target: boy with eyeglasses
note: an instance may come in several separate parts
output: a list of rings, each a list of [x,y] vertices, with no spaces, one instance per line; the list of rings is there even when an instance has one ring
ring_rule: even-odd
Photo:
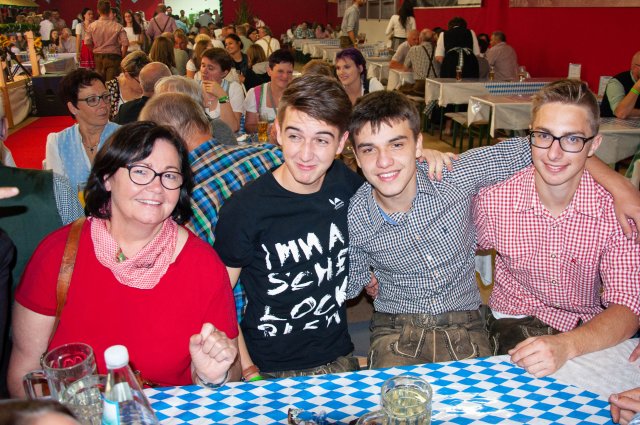
[[[595,152],[602,140],[598,132],[599,112],[597,100],[586,84],[576,80],[561,80],[546,86],[533,97],[532,123],[529,137],[533,164],[504,182],[482,190],[476,199],[474,213],[479,249],[496,249],[495,282],[489,303],[492,311],[487,320],[491,340],[498,354],[509,354],[512,361],[538,377],[554,373],[569,359],[618,344],[636,333],[640,311],[640,245],[625,236],[615,216],[612,196],[597,183],[585,168],[585,163]]]

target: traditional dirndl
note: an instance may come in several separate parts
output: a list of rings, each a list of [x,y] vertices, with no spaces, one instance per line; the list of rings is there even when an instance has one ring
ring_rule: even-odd
[[[80,61],[79,66],[83,68],[95,69],[95,65],[94,56],[91,50],[86,46],[84,41],[82,41],[81,49],[80,54]]]

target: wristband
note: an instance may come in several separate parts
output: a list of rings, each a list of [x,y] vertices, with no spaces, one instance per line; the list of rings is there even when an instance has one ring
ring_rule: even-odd
[[[258,368],[255,364],[253,364],[242,371],[242,380],[246,382],[253,382],[261,380],[265,379],[260,375],[260,371]],[[249,377],[250,375],[256,375],[250,378]]]
[[[223,96],[218,98],[218,102],[221,104],[228,103],[229,101],[229,96],[227,95]]]
[[[632,87],[630,91],[635,94],[640,96],[640,91],[639,91],[634,87]]]
[[[196,376],[201,385],[207,388],[212,389],[217,389],[221,387],[227,383],[229,376],[229,371],[228,369],[225,373],[224,378],[221,382],[216,384],[208,382],[207,380],[203,378],[196,372]]]

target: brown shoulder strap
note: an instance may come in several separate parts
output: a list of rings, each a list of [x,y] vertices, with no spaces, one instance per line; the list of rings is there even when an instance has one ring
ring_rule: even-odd
[[[50,335],[49,342],[50,343],[57,329],[60,320],[61,314],[65,304],[71,278],[73,272],[79,244],[79,240],[81,231],[86,218],[82,217],[72,223],[70,229],[62,259],[57,282],[57,305],[55,322]]]

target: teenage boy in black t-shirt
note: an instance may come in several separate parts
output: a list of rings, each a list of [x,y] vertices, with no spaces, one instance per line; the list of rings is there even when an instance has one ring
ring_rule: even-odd
[[[348,246],[347,215],[348,201],[362,183],[362,179],[334,157],[342,152],[348,136],[347,129],[351,111],[351,102],[337,81],[323,76],[305,75],[293,81],[285,91],[280,101],[276,125],[277,137],[286,162],[275,170],[262,176],[236,193],[223,206],[217,226],[214,247],[226,265],[233,285],[240,279],[245,287],[248,301],[241,327],[248,351],[241,349],[243,375],[247,380],[256,372],[253,363],[259,367],[263,377],[280,377],[342,372],[358,369],[358,362],[351,354],[353,347],[347,329],[345,304],[348,269]]]

